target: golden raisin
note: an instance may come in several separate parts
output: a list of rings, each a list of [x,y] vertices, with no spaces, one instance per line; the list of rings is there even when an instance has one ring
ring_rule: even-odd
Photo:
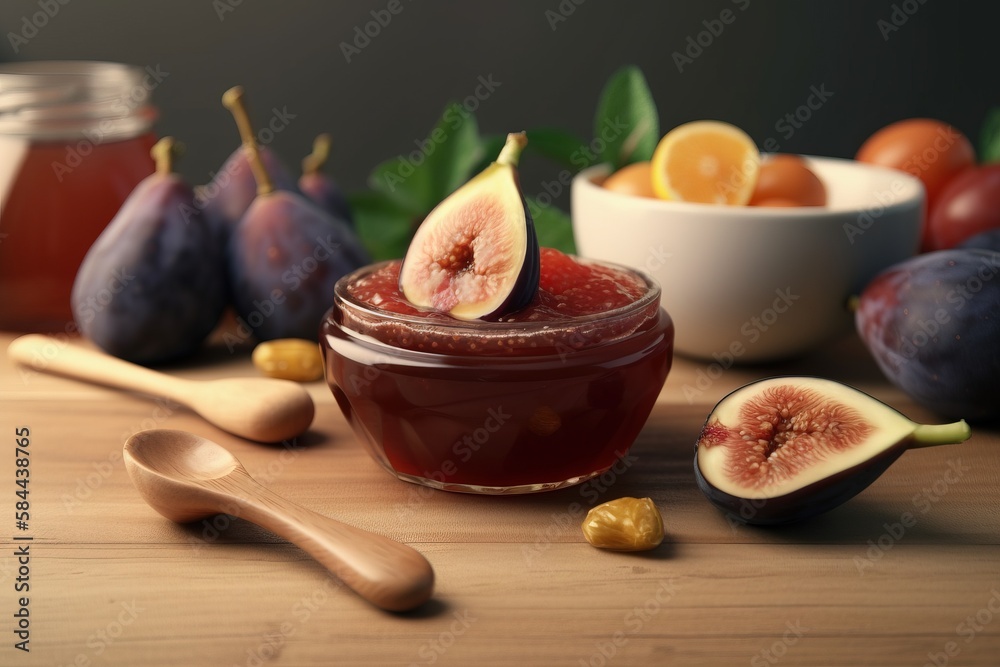
[[[653,549],[661,543],[664,538],[663,522],[659,510],[650,498],[641,498],[625,497],[609,501],[594,507],[589,511],[582,525],[584,535],[588,542],[595,547],[621,551],[637,551]]]
[[[301,339],[287,338],[262,342],[255,347],[252,354],[252,363],[265,375],[275,378],[305,382],[321,379],[324,373],[322,359],[317,342]]]

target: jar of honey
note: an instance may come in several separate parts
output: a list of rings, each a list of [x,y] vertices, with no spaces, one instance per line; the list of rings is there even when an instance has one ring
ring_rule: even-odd
[[[56,62],[51,61],[0,64],[0,331],[76,332],[69,301],[73,280],[87,250],[111,220],[134,187],[155,169],[149,152],[156,139],[151,129],[157,114],[150,102],[151,92],[167,73],[114,63],[75,61]]]

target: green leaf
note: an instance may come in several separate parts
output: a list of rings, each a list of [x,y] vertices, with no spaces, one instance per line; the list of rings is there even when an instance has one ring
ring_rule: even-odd
[[[540,246],[556,248],[564,253],[576,254],[575,244],[570,216],[553,204],[541,205],[535,198],[527,197],[526,201],[534,223],[537,236]]]
[[[451,102],[447,107],[435,127],[425,139],[413,141],[413,150],[377,165],[369,177],[369,185],[405,210],[415,215],[425,214],[470,177],[472,168],[481,160],[482,147],[475,118],[460,105]]]
[[[465,183],[473,175],[473,169],[483,157],[483,147],[475,117],[460,105],[452,103],[446,109],[439,124],[432,133],[431,138],[440,135],[445,137],[429,155],[427,161],[427,166],[435,177],[434,199],[431,208]]]
[[[526,132],[528,139],[527,149],[535,152],[563,166],[578,169],[588,165],[587,157],[588,153],[586,142],[569,132],[558,128],[537,128]]]
[[[599,138],[605,147],[597,157],[599,162],[608,162],[616,169],[631,163],[650,159],[660,138],[659,119],[655,103],[642,72],[635,66],[626,66],[615,73],[606,85],[599,100],[594,126],[595,144]]]
[[[979,159],[982,164],[1000,162],[1000,107],[995,107],[988,112],[980,134],[979,147]]]
[[[423,218],[417,217],[381,192],[366,191],[350,195],[349,201],[355,221],[355,227],[361,240],[375,261],[403,257],[415,228],[415,222]]]
[[[431,172],[422,166],[415,167],[409,156],[402,155],[377,165],[370,175],[368,181],[370,188],[412,215],[418,215],[427,211],[434,205],[434,188]]]

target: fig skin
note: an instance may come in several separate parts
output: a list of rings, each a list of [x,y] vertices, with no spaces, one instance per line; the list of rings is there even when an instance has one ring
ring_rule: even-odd
[[[333,217],[353,228],[354,224],[352,213],[347,200],[339,186],[333,179],[323,173],[306,173],[299,178],[299,190],[314,203]]]
[[[522,204],[527,232],[527,245],[524,262],[517,281],[507,300],[484,318],[495,319],[505,314],[515,312],[530,304],[537,292],[540,279],[540,248],[529,208],[522,195]],[[520,189],[519,180],[515,171],[515,180],[519,193]]]
[[[241,144],[227,159],[209,184],[198,188],[198,197],[206,222],[212,230],[220,247],[225,247],[231,234],[256,197],[258,187],[251,167],[248,149]],[[272,180],[275,189],[295,192],[299,191],[294,177],[278,156],[267,147],[258,147],[260,158]]]
[[[879,477],[908,449],[909,441],[903,441],[864,463],[834,474],[818,482],[787,494],[763,499],[747,499],[721,491],[708,482],[702,473],[696,456],[693,463],[697,486],[713,504],[720,509],[732,520],[744,524],[766,526],[777,526],[799,522],[826,512],[846,502],[867,488]]]
[[[973,249],[988,250],[996,252],[1000,252],[1000,228],[982,232],[967,239],[956,246],[959,249]]]
[[[694,448],[694,473],[699,490],[734,522],[766,526],[793,523],[816,516],[846,502],[872,483],[909,448],[960,443],[972,435],[965,420],[943,425],[922,425],[911,421],[896,410],[861,391],[834,381],[806,376],[765,378],[736,389],[720,400],[709,415]],[[768,438],[767,450],[761,450],[762,442],[753,438]]]
[[[301,193],[334,218],[342,221],[350,227],[354,229],[354,222],[350,206],[339,184],[331,177],[321,171],[328,159],[332,140],[329,134],[324,133],[317,136],[314,143],[312,152],[302,160],[302,174],[299,179],[298,186]]]
[[[995,421],[1000,419],[1000,335],[1000,253],[972,248],[937,251],[918,256],[891,267],[874,278],[860,296],[855,317],[858,332],[880,368],[887,378],[918,402],[941,415],[978,421]]]
[[[108,353],[138,364],[151,365],[177,361],[195,352],[220,319],[227,301],[222,255],[195,204],[193,189],[171,170],[173,140],[167,136],[152,149],[157,161],[157,172],[138,183],[117,214],[88,251],[75,277],[71,299],[73,314],[82,334]]]
[[[261,341],[285,338],[318,340],[320,324],[334,297],[334,285],[340,277],[368,263],[370,259],[360,242],[346,224],[331,217],[299,193],[277,188],[259,151],[244,101],[244,90],[238,86],[228,90],[223,96],[223,104],[232,112],[242,137],[249,167],[256,184],[256,195],[232,233],[228,245],[228,267],[233,303],[244,324]]]
[[[350,228],[331,217],[300,195],[285,191],[274,191],[257,197],[232,234],[228,248],[229,281],[235,310],[260,341],[287,338],[297,338],[316,341],[323,316],[334,300],[334,285],[339,278],[368,263],[370,259]]]
[[[510,134],[497,160],[449,196],[427,215],[415,234],[402,264],[399,281],[399,290],[414,306],[446,312],[458,319],[496,319],[526,307],[537,294],[540,275],[540,250],[531,214],[520,187],[517,165],[520,154],[527,143],[527,136],[523,132]],[[478,299],[471,297],[469,283],[459,282],[471,274],[481,279],[483,265],[477,245],[488,253],[511,245],[507,258],[511,263],[492,276],[500,287],[491,284],[492,292],[478,284]],[[489,197],[485,206],[474,206],[477,197]],[[470,212],[480,217],[474,221],[458,218]],[[475,226],[484,220],[491,227],[484,231]],[[459,234],[463,237],[458,244],[454,239]],[[461,264],[456,270],[451,264],[456,262]],[[519,253],[523,241],[523,255]],[[443,272],[448,278],[439,278]]]

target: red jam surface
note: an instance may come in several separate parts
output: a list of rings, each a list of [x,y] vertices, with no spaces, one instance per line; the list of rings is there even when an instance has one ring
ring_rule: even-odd
[[[547,354],[554,350],[577,349],[603,344],[629,335],[656,319],[659,305],[646,280],[638,274],[604,265],[581,261],[553,249],[542,248],[539,289],[531,303],[523,309],[494,318],[470,322],[456,319],[445,313],[417,308],[405,299],[398,286],[400,261],[388,262],[349,281],[344,289],[347,298],[359,305],[360,309],[346,308],[339,313],[345,326],[395,347],[444,354],[505,355]],[[630,314],[621,312],[644,299]]]
[[[345,417],[375,460],[402,479],[449,490],[484,493],[521,493],[565,487],[602,473],[626,454],[645,423],[672,364],[673,324],[659,304],[659,289],[637,273],[575,259],[552,250],[542,250],[540,293],[531,305],[500,322],[460,321],[443,314],[419,311],[402,299],[397,284],[398,262],[367,267],[341,281],[335,305],[323,322],[320,339],[329,384]]]
[[[532,302],[522,310],[490,320],[501,322],[534,322],[544,320],[559,320],[607,312],[635,302],[646,290],[646,285],[635,275],[606,266],[581,263],[556,249],[544,248],[540,252],[541,268],[538,292]],[[348,293],[360,302],[388,312],[431,318],[452,318],[444,313],[419,309],[407,301],[398,287],[401,262],[393,261],[348,286]]]

